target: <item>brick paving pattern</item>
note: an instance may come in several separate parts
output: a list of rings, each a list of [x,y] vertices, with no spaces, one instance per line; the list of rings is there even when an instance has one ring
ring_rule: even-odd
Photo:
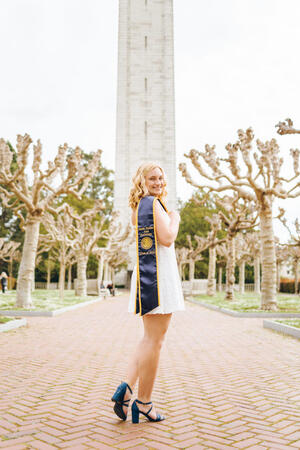
[[[133,426],[130,413],[126,422],[120,421],[113,412],[110,398],[116,387],[124,379],[128,358],[142,334],[142,320],[127,312],[128,296],[114,298],[53,318],[29,318],[27,327],[0,334],[0,449],[111,449],[230,449],[289,449],[300,448],[300,342],[262,328],[262,319],[238,319],[207,310],[193,304],[187,304],[187,311],[174,313],[161,355],[160,366],[153,394],[153,400],[158,410],[168,418],[161,423],[150,423],[145,420]]]

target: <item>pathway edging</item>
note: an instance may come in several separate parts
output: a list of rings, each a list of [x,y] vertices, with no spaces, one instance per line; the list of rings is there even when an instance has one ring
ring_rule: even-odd
[[[27,320],[24,318],[22,319],[18,319],[12,320],[8,322],[1,324],[0,325],[0,332],[8,331],[13,329],[18,328],[27,324]]]
[[[271,329],[293,337],[299,339],[300,339],[300,329],[292,326],[274,321],[268,320],[264,320],[263,323],[263,327]]]
[[[213,305],[203,302],[195,300],[189,297],[186,297],[186,300],[190,302],[206,308],[226,314],[234,317],[253,318],[295,318],[300,317],[300,313],[289,313],[273,312],[267,313],[269,312],[242,312],[234,311],[224,308]]]
[[[43,317],[53,317],[66,312],[70,311],[99,302],[104,298],[100,297],[99,298],[80,303],[62,308],[50,311],[44,311],[40,310],[34,311],[7,310],[0,310],[0,315],[11,316],[17,316],[30,317],[34,316]]]

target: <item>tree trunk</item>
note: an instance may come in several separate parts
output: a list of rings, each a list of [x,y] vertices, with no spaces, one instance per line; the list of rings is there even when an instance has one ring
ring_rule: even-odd
[[[13,273],[13,259],[14,258],[10,257],[8,269],[9,274],[8,285],[8,290],[11,290],[12,288],[12,283],[13,279],[12,281]]]
[[[194,277],[195,265],[195,261],[191,259],[189,261],[189,287],[190,293],[192,296],[193,292]]]
[[[72,265],[69,265],[68,268],[68,284],[67,289],[70,290],[71,290],[72,286]]]
[[[216,280],[215,281],[216,269],[216,251],[215,247],[213,248],[209,248],[209,262],[208,273],[207,294],[209,296],[214,296],[215,294]]]
[[[195,264],[194,260],[190,259],[189,262],[189,281],[193,281],[194,280]]]
[[[182,282],[182,264],[183,263],[179,262],[179,271],[180,279]]]
[[[242,261],[239,266],[239,292],[242,294],[246,293],[245,292],[245,261]]]
[[[115,269],[113,266],[111,269],[111,282],[113,286],[113,290],[115,287]]]
[[[51,263],[49,258],[48,256],[47,269],[47,282],[46,289],[48,290],[50,289],[51,275]]]
[[[104,267],[104,279],[106,283],[109,281],[108,278],[108,264],[106,260]]]
[[[86,271],[87,267],[88,257],[80,253],[77,253],[77,295],[80,296],[87,296],[87,286]]]
[[[221,292],[222,292],[222,285],[223,271],[223,267],[221,266],[219,266],[218,275],[218,291]]]
[[[66,274],[65,276],[66,268],[66,248],[65,241],[63,241],[61,246],[60,253],[59,261],[60,263],[59,282],[59,298],[62,300],[64,298],[65,280]]]
[[[36,255],[39,235],[40,221],[34,220],[28,220],[25,231],[25,236],[23,249],[21,261],[19,269],[17,285],[16,306],[23,308],[28,308],[32,306],[31,290],[31,286],[34,274],[35,264]]]
[[[97,281],[98,293],[100,296],[100,291],[103,278],[103,274],[104,260],[103,256],[101,255],[98,261],[98,268]]]
[[[35,267],[34,267],[32,275],[31,287],[31,291],[32,293],[35,289]]]
[[[226,270],[226,292],[225,299],[231,302],[234,298],[234,290],[235,276],[234,272],[235,268],[235,241],[233,237],[232,236],[228,236],[227,242],[228,250],[228,256]]]
[[[277,291],[279,294],[280,290],[281,274],[281,262],[277,261],[276,264],[276,276],[277,284],[276,282],[277,287]]]
[[[254,288],[254,292],[260,294],[260,258],[258,255],[254,260],[254,284],[255,282]]]
[[[298,285],[299,281],[298,280],[299,264],[299,259],[297,258],[295,258],[294,271],[295,269],[295,293],[297,296],[298,292]]]
[[[273,226],[272,207],[268,207],[260,211],[260,220],[262,252],[262,275],[261,298],[261,308],[264,310],[277,310],[276,291],[276,258],[274,237]]]
[[[64,262],[61,261],[60,264],[59,281],[59,298],[62,299],[64,298],[64,294],[65,276],[65,266]]]

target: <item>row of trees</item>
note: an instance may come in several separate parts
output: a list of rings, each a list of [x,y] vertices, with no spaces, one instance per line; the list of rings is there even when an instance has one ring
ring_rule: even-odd
[[[66,269],[70,269],[76,260],[79,293],[85,296],[87,262],[91,256],[98,262],[98,280],[101,280],[104,265],[109,262],[111,269],[126,262],[127,257],[123,243],[130,239],[128,228],[123,233],[112,210],[112,204],[109,198],[112,192],[112,183],[101,164],[101,151],[88,155],[79,148],[72,149],[66,144],[60,147],[53,162],[49,162],[47,169],[42,169],[42,147],[39,141],[33,147],[33,164],[29,172],[29,155],[32,141],[28,134],[17,138],[16,150],[7,142],[0,140],[0,185],[1,215],[5,218],[6,229],[12,230],[9,237],[0,242],[0,257],[12,267],[14,261],[20,260],[17,291],[17,306],[30,306],[35,266],[40,260],[47,261],[48,274],[53,260],[59,261],[59,283],[62,296]],[[245,131],[239,130],[237,143],[226,145],[227,157],[222,159],[218,157],[214,146],[205,145],[205,152],[193,150],[186,156],[197,171],[197,180],[188,173],[187,164],[181,164],[180,169],[187,182],[198,188],[200,192],[182,208],[182,220],[177,243],[177,255],[181,267],[189,262],[190,277],[194,278],[195,262],[199,260],[202,271],[203,254],[209,256],[208,273],[208,295],[214,294],[216,262],[226,267],[226,296],[230,301],[234,294],[235,266],[239,266],[241,287],[244,279],[245,264],[253,264],[257,291],[259,287],[260,260],[262,268],[261,296],[263,309],[276,309],[276,291],[279,262],[286,258],[287,253],[294,256],[294,265],[298,264],[300,243],[299,223],[295,224],[295,234],[290,231],[291,239],[286,248],[276,245],[273,229],[273,203],[275,198],[297,198],[300,194],[299,150],[292,149],[293,174],[287,178],[281,174],[283,162],[276,139],[263,143],[257,139],[255,151],[253,130],[249,129]],[[297,133],[289,119],[277,125],[279,134]],[[278,216],[287,227],[282,210]],[[23,247],[21,251],[23,237],[19,232],[19,228],[24,231]],[[0,236],[3,236],[3,222],[1,222]],[[255,230],[260,228],[258,240]],[[12,236],[18,236],[14,245]]]
[[[18,135],[16,149],[0,138],[0,194],[2,214],[8,218],[7,225],[17,217],[19,227],[24,233],[24,238],[22,252],[16,253],[20,243],[14,243],[12,239],[2,239],[0,244],[3,250],[1,259],[5,261],[20,260],[17,287],[16,305],[20,307],[28,307],[32,305],[31,292],[33,284],[35,267],[42,255],[48,254],[48,269],[51,260],[58,259],[60,267],[60,292],[63,296],[66,267],[70,267],[76,261],[77,265],[78,295],[86,295],[86,271],[88,258],[92,253],[99,263],[98,278],[101,282],[104,262],[108,262],[113,269],[126,261],[125,253],[122,249],[124,243],[129,237],[129,228],[122,232],[117,222],[117,214],[111,212],[110,195],[112,191],[112,185],[105,170],[101,164],[101,149],[91,155],[84,154],[79,147],[72,149],[66,144],[60,146],[54,161],[49,162],[46,169],[42,169],[42,146],[39,140],[33,147],[33,162],[30,172],[29,165],[30,150],[32,141],[29,135]]]
[[[293,174],[287,177],[282,175],[283,159],[280,155],[280,150],[276,139],[264,142],[257,139],[254,147],[254,134],[251,128],[244,131],[238,129],[238,140],[233,144],[226,145],[227,158],[220,158],[215,151],[215,146],[206,145],[204,152],[193,150],[184,156],[190,160],[198,175],[196,179],[190,173],[185,163],[180,164],[180,171],[187,182],[205,193],[206,199],[210,200],[209,193],[218,194],[230,192],[221,199],[215,199],[215,208],[219,208],[218,217],[222,223],[222,227],[226,232],[226,249],[227,257],[226,282],[227,286],[226,296],[229,300],[233,298],[234,272],[236,252],[235,245],[237,235],[250,230],[259,224],[260,248],[260,254],[262,269],[261,298],[261,308],[267,310],[273,310],[277,309],[276,290],[277,286],[276,253],[276,245],[273,227],[274,214],[273,209],[274,199],[296,198],[300,196],[300,189],[299,150],[295,149],[290,150],[293,166]],[[298,133],[293,127],[293,122],[289,119],[285,122],[280,122],[277,126],[279,135]],[[216,247],[216,242],[208,244],[209,249]],[[290,246],[296,248],[295,242]]]

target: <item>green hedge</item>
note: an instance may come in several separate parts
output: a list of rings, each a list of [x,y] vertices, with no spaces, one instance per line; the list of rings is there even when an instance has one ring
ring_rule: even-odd
[[[295,282],[291,281],[292,282],[281,282],[280,285],[280,292],[287,293],[295,293]],[[298,292],[300,292],[300,281],[298,284]]]

